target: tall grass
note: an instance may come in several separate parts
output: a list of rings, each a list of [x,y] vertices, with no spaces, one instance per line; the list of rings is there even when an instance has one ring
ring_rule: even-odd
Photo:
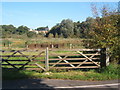
[[[66,38],[68,39],[62,38],[32,38],[28,39],[30,38],[24,39],[20,38],[22,39],[12,38],[10,38],[6,40],[8,40],[10,40],[8,41],[13,43],[10,43],[10,47],[11,49],[20,48],[26,48],[26,47],[25,43],[30,44],[63,44],[64,42],[65,46],[66,47],[70,47],[70,45],[71,43],[73,47],[76,48],[84,48],[83,44],[82,39],[76,38]],[[5,40],[1,40],[4,42]],[[4,46],[3,49],[5,49]]]

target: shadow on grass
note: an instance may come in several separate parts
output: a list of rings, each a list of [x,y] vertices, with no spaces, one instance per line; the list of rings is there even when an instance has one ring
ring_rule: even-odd
[[[19,90],[24,89],[34,89],[32,90],[37,89],[43,89],[41,90],[45,89],[50,90],[54,90],[54,88],[44,83],[41,82],[44,80],[40,79],[33,79],[29,78],[29,75],[28,75],[23,72],[19,70],[13,69],[3,69],[2,72],[2,79],[3,77],[2,84],[2,88],[3,90],[6,89],[4,90],[9,89],[21,89]]]

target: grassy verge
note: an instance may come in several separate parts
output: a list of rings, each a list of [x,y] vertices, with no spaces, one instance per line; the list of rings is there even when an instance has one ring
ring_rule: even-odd
[[[42,78],[47,79],[62,79],[77,80],[83,80],[96,81],[96,80],[98,81],[105,80],[120,79],[120,65],[113,64],[109,65],[107,68],[103,68],[98,70],[93,70],[95,69],[84,71],[86,70],[70,70],[64,71],[66,70],[62,71],[64,70],[59,71],[43,72],[28,71],[22,70],[19,71],[15,70],[3,70],[3,80],[9,79],[12,80],[10,79],[14,80],[13,79],[30,78],[40,78],[44,79]]]

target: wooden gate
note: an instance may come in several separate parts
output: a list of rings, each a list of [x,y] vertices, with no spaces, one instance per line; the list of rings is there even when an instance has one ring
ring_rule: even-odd
[[[19,70],[22,69],[35,70],[39,70],[41,69],[45,71],[46,70],[45,67],[45,62],[44,64],[45,60],[44,61],[45,57],[45,52],[43,49],[42,51],[38,50],[11,50],[9,51],[1,50],[2,54],[1,56],[2,60],[2,68],[14,68]]]
[[[59,52],[54,50],[53,50],[49,52],[49,66],[50,70],[52,68],[58,68],[63,69],[61,68],[65,69],[64,68],[68,69],[72,68],[76,69],[74,68],[100,68],[100,58],[101,52],[100,54],[100,49],[75,49],[77,50],[73,49],[75,50],[60,50],[58,51],[60,52],[64,52],[64,55],[63,53],[61,54],[56,54],[56,52]]]
[[[98,68],[103,67],[109,65],[109,56],[107,59],[106,49],[77,49],[61,50],[49,50],[48,48],[45,50],[15,50],[7,51],[1,50],[2,56],[1,54],[2,64],[2,68],[14,68],[20,70],[20,69],[35,70],[40,70],[49,71],[51,69],[70,69],[87,68]]]

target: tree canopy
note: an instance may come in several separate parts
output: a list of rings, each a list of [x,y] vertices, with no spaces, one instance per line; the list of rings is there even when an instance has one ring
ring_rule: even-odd
[[[13,25],[0,25],[2,28],[1,28],[1,31],[2,31],[2,36],[3,38],[9,38],[12,37],[13,35],[27,35],[29,37],[29,33],[32,33],[29,31],[29,28],[27,26],[19,26],[18,28],[14,27]],[[31,38],[33,35],[31,35]],[[32,32],[33,33],[33,32]],[[34,34],[35,34],[35,33]]]
[[[120,60],[120,54],[119,56],[120,50],[120,27],[119,29],[120,25],[120,13],[118,12],[114,12],[114,11],[112,12],[108,10],[104,5],[102,9],[101,8],[101,13],[102,17],[98,17],[98,15],[94,15],[97,16],[91,25],[92,25],[90,33],[87,35],[91,36],[92,41],[90,43],[92,44],[89,46],[100,48],[109,48],[109,53],[111,53],[111,56],[114,61],[114,59],[116,60]],[[95,12],[94,14],[96,14],[96,12],[97,11],[92,11]]]
[[[81,38],[79,37],[83,38],[86,36],[84,35],[87,31],[87,28],[90,28],[85,26],[87,26],[86,23],[87,22],[89,21],[87,21],[80,23],[79,21],[77,22],[73,22],[73,21],[69,19],[65,19],[60,22],[62,23],[59,23],[52,27],[50,31],[45,35],[48,37],[49,37],[49,34],[53,34],[54,39],[56,36],[66,38],[72,37],[70,38],[75,37],[79,38],[77,37]]]

